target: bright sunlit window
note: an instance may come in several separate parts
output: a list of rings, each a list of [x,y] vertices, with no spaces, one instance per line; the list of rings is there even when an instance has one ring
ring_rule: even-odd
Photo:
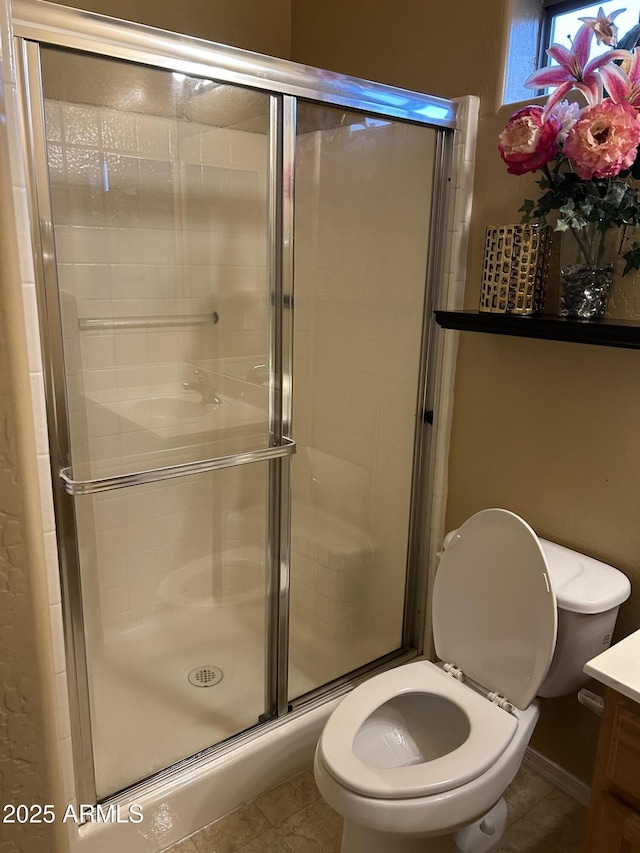
[[[605,16],[623,10],[613,20],[618,30],[618,46],[633,49],[640,31],[640,0],[606,0],[600,3],[588,3],[583,0],[508,0],[510,13],[510,28],[502,103],[507,104],[528,100],[536,94],[523,86],[523,82],[536,70],[545,66],[550,62],[545,52],[551,43],[559,43],[570,49],[571,42],[581,25],[580,18],[588,17],[597,18],[601,6]],[[598,45],[595,36],[592,40],[592,58],[609,49],[606,44]],[[624,43],[624,38],[631,32],[634,37],[630,43]]]
[[[542,37],[542,64],[549,62],[544,51],[551,43],[557,43],[570,48],[572,39],[581,25],[580,17],[597,17],[600,7],[607,16],[621,9],[625,10],[617,15],[614,22],[618,29],[618,43],[640,22],[640,0],[607,0],[601,3],[589,4],[572,0],[547,0],[543,2],[544,10],[544,17]],[[595,37],[593,37],[590,59],[612,48],[604,43],[598,45]]]

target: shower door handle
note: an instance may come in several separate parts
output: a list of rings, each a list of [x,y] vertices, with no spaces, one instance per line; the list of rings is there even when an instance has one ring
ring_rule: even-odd
[[[95,494],[101,492],[182,477],[257,462],[261,462],[292,455],[296,452],[296,441],[282,436],[281,443],[275,446],[253,451],[212,458],[206,460],[154,469],[98,479],[80,480],[73,479],[70,468],[62,468],[59,473],[65,492],[73,496]]]

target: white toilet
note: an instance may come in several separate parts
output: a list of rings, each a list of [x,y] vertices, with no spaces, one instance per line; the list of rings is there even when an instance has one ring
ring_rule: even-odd
[[[506,824],[505,790],[516,775],[540,713],[539,697],[559,696],[577,691],[585,682],[583,664],[609,645],[620,604],[630,596],[630,585],[626,576],[612,567],[540,538],[522,518],[506,510],[488,509],[473,516],[447,537],[435,581],[432,598],[435,650],[443,665],[421,660],[377,675],[350,692],[330,716],[316,749],[314,772],[321,795],[345,820],[341,853],[492,853],[500,847]]]

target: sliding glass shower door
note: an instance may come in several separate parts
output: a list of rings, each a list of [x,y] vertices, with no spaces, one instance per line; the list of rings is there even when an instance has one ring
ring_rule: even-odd
[[[455,108],[445,101],[153,31],[141,47],[121,23],[95,18],[86,44],[74,10],[58,10],[50,42],[40,43],[41,29],[21,43],[17,62],[25,86],[24,120],[32,153],[31,204],[38,226],[34,238],[65,620],[70,708],[78,801],[101,801],[211,747],[227,748],[357,676],[416,654],[421,636],[417,596],[426,453],[424,429],[432,283],[436,275],[433,214],[444,188],[445,131],[455,125]],[[68,40],[60,18],[75,20],[78,31]]]
[[[273,338],[269,211],[272,198],[272,96],[189,76],[46,48],[42,53],[44,113],[62,350],[62,369],[68,415],[69,456],[64,474],[75,512],[96,792],[99,799],[258,723],[265,715],[265,621],[269,566],[268,535],[270,464],[260,454],[279,443],[274,417],[271,350]]]
[[[292,700],[402,647],[405,642],[404,623],[416,418],[420,408],[420,370],[435,152],[434,130],[324,105],[298,104],[296,150],[294,367],[293,422],[298,448],[293,463],[290,678],[289,693]]]

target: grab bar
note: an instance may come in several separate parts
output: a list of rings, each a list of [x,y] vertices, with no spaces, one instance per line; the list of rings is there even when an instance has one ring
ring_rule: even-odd
[[[215,311],[210,314],[204,315],[160,315],[149,317],[92,318],[78,318],[78,326],[81,331],[154,328],[178,327],[200,325],[211,323],[217,324],[220,319],[219,313]]]
[[[292,455],[296,452],[296,442],[283,436],[282,444],[274,447],[214,458],[197,462],[185,463],[161,468],[104,478],[85,480],[73,480],[69,468],[62,468],[59,473],[65,491],[71,495],[89,495],[111,490],[161,481],[236,466],[269,460]]]

